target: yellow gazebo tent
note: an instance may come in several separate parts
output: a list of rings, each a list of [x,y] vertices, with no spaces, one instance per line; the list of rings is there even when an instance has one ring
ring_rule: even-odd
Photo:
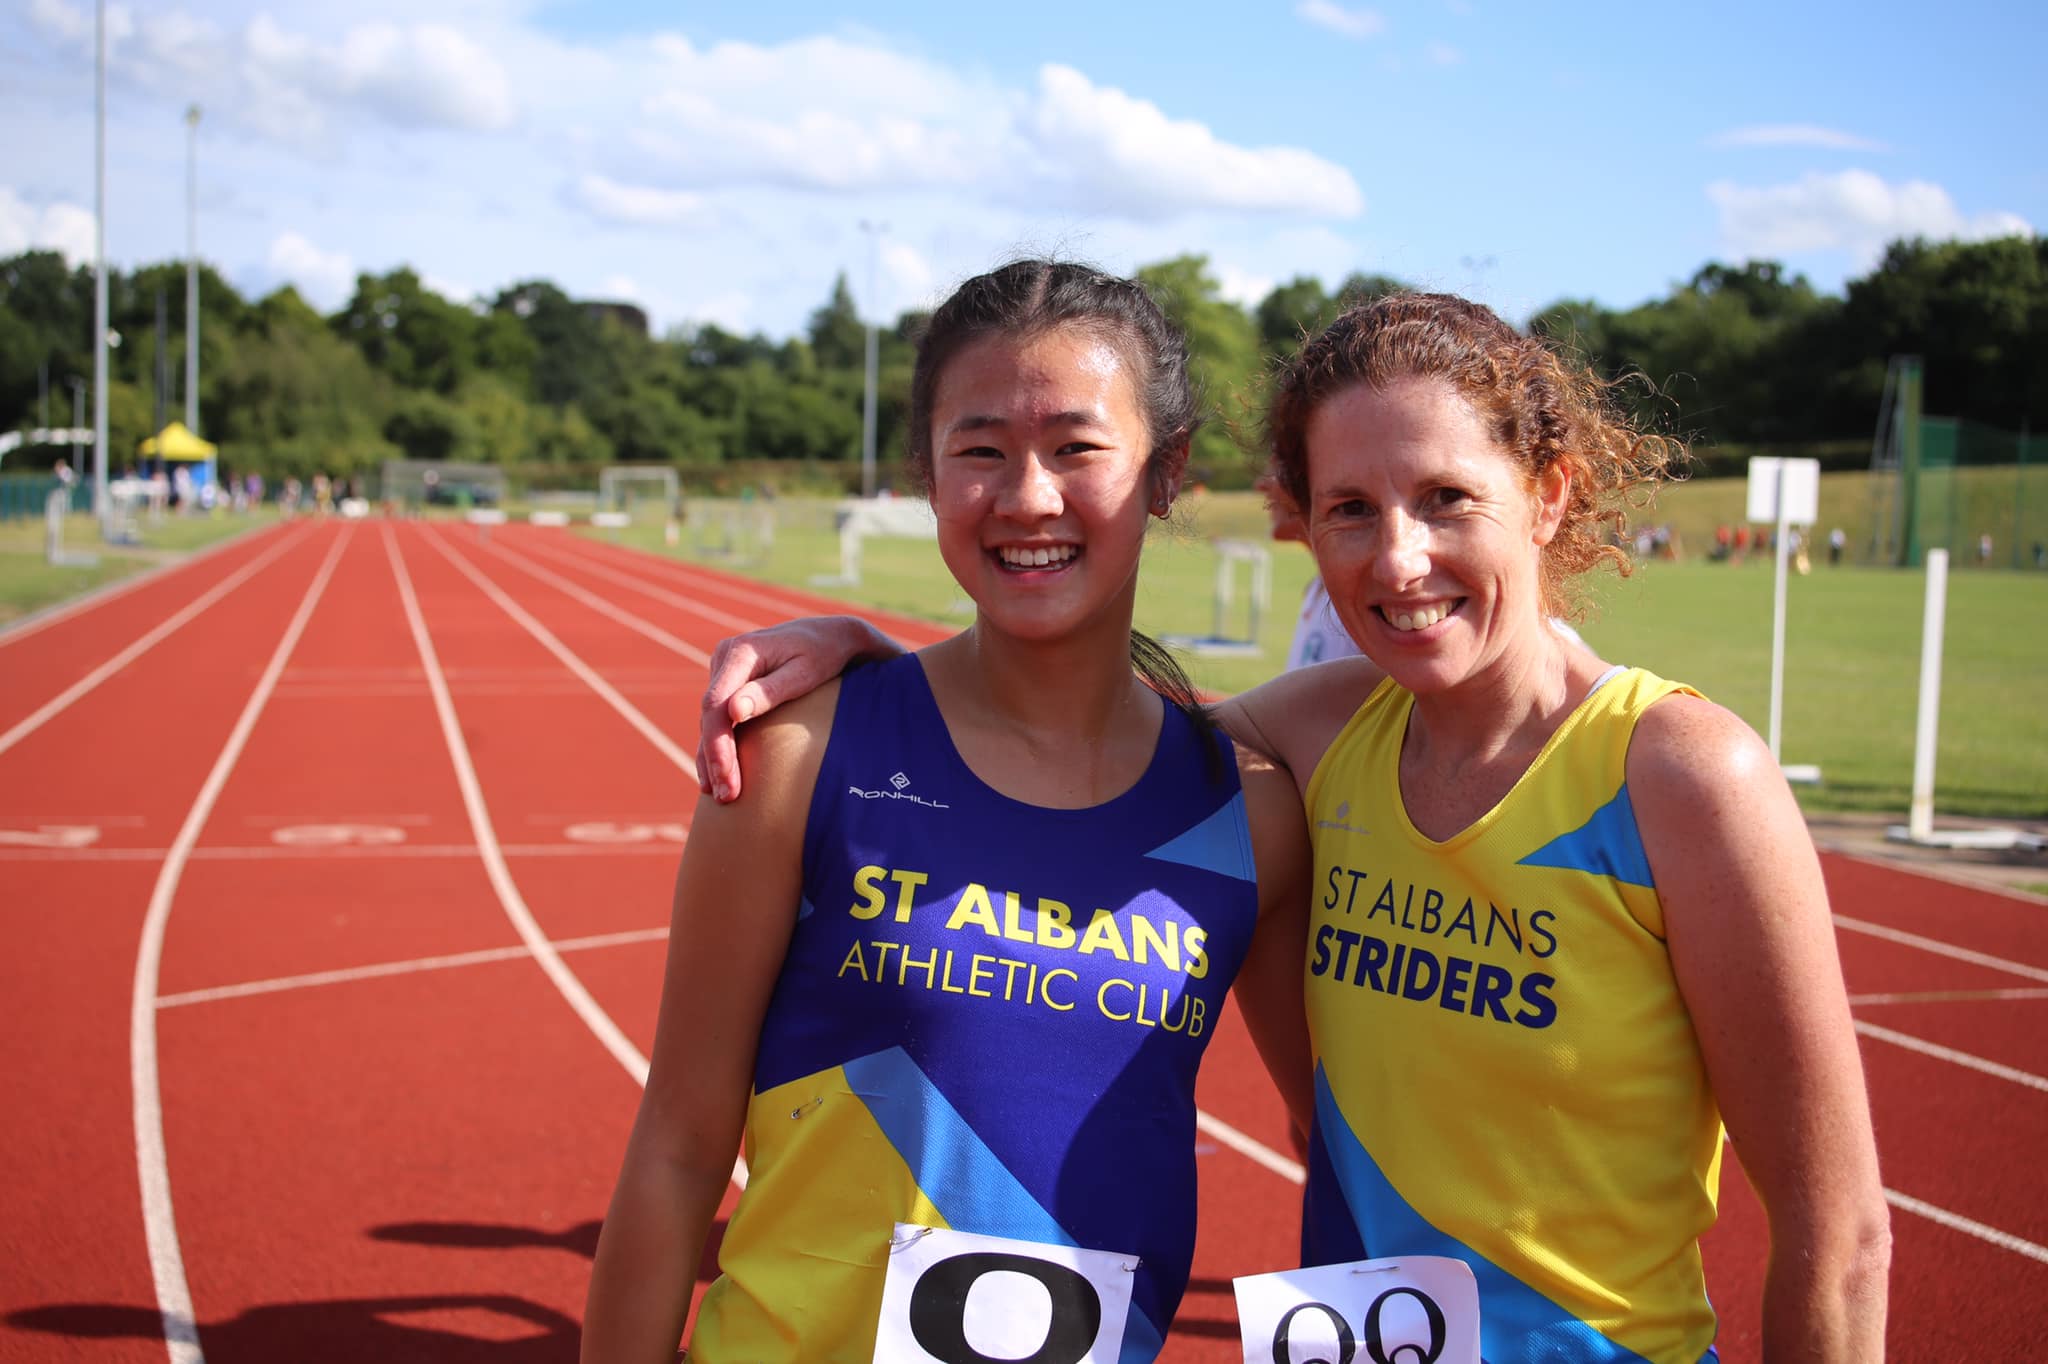
[[[156,436],[144,439],[139,445],[139,454],[143,457],[159,457],[168,461],[208,461],[217,454],[217,446],[192,433],[182,422],[172,421]]]

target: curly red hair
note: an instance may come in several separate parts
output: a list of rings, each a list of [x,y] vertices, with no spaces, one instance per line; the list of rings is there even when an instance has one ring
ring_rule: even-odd
[[[1447,384],[1480,414],[1504,454],[1517,465],[1530,487],[1547,470],[1560,467],[1569,478],[1568,502],[1557,532],[1541,555],[1544,609],[1554,616],[1581,614],[1574,585],[1585,572],[1605,561],[1627,576],[1632,563],[1602,532],[1625,530],[1629,510],[1647,505],[1659,483],[1675,476],[1687,455],[1681,441],[1639,430],[1611,399],[1613,384],[1539,339],[1521,335],[1485,306],[1447,294],[1399,293],[1350,307],[1276,370],[1265,421],[1270,476],[1300,508],[1311,507],[1306,433],[1311,415],[1325,400],[1358,383],[1381,389],[1402,378],[1427,378]]]

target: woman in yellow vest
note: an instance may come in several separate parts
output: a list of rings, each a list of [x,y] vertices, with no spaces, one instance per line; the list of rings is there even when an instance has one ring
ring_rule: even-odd
[[[1459,1258],[1475,1273],[1484,1359],[1684,1363],[1718,1358],[1697,1241],[1716,1217],[1723,1123],[1768,1214],[1772,1245],[1763,1309],[1766,1357],[1852,1362],[1882,1358],[1889,1234],[1864,1085],[1818,861],[1789,788],[1753,730],[1687,686],[1603,661],[1551,628],[1581,575],[1604,560],[1629,567],[1600,534],[1678,452],[1616,416],[1598,379],[1479,306],[1447,295],[1396,295],[1350,309],[1277,375],[1268,424],[1274,479],[1305,513],[1311,548],[1340,619],[1366,655],[1285,674],[1219,708],[1227,729],[1287,762],[1303,789],[1314,848],[1304,974],[1317,1094],[1304,1213],[1305,1263],[1433,1255]],[[888,648],[855,624],[836,621],[744,643],[710,693],[741,718],[807,686],[849,651]],[[714,777],[735,794],[738,780],[714,725],[706,746]],[[734,691],[747,673],[801,653],[805,662]]]

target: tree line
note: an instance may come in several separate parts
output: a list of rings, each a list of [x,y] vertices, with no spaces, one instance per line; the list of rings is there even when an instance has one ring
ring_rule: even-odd
[[[843,486],[859,465],[865,333],[843,273],[800,335],[779,340],[702,323],[655,338],[539,279],[468,304],[439,297],[410,269],[360,276],[348,305],[325,317],[287,286],[251,302],[206,266],[199,269],[202,427],[230,467],[272,477],[362,474],[393,457],[507,464],[530,484],[587,482],[604,463],[660,460],[711,483],[806,471],[811,481]],[[1980,243],[1901,241],[1836,297],[1774,263],[1708,264],[1665,296],[1625,310],[1569,298],[1540,309],[1522,324],[1576,350],[1621,384],[1615,392],[1655,429],[1687,439],[1709,467],[1757,446],[1830,446],[1841,464],[1865,459],[1891,355],[1923,356],[1927,409],[2011,429],[2048,427],[2048,237],[2013,237]],[[1250,309],[1226,299],[1205,257],[1186,255],[1138,271],[1188,332],[1195,370],[1216,410],[1194,451],[1197,475],[1224,487],[1250,481],[1258,402],[1268,368],[1349,303],[1404,287],[1389,276],[1355,274],[1333,290],[1309,275],[1280,284]],[[0,262],[0,428],[70,424],[73,378],[91,379],[93,275],[35,250]],[[183,395],[158,392],[157,373],[183,383],[185,266],[173,261],[109,275],[110,327],[117,334],[108,393],[110,464],[118,471],[163,414],[182,415]],[[926,315],[909,311],[879,333],[878,447],[888,471],[901,456],[914,341]],[[7,468],[48,467],[60,451],[24,449]],[[169,326],[157,328],[160,295]]]

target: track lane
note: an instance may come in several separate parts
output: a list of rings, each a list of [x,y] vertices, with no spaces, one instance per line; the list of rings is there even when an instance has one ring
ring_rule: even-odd
[[[184,624],[179,618],[215,593],[231,593],[250,577],[250,566],[274,561],[278,553],[309,533],[307,527],[261,530],[222,551],[169,566],[131,592],[16,636],[0,632],[0,673],[0,750],[20,742],[10,735],[65,691],[110,664],[125,649],[147,650],[152,635],[170,633]]]
[[[526,954],[494,961],[192,1002],[160,1011],[165,1074],[178,1077],[166,1109],[167,1136],[185,1217],[194,1302],[208,1358],[218,1361],[487,1357],[506,1350],[571,1355],[593,1217],[608,1184],[593,1162],[553,1157],[590,1144],[590,1116],[625,1082]],[[454,862],[396,864],[366,858],[305,862],[215,863],[187,876],[173,932],[178,984],[232,983],[248,971],[344,969],[436,948],[502,949],[517,942],[477,856]],[[432,837],[450,836],[467,823],[431,696],[424,691],[339,702],[317,696],[281,702],[252,736],[250,764],[225,793],[216,837],[244,839],[248,821],[278,807],[340,823],[381,811]],[[380,532],[367,527],[335,599],[346,602],[307,643],[306,667],[320,669],[342,658],[397,672],[420,668]]]
[[[306,1239],[315,1256],[291,1271],[266,1269],[291,1287],[210,1313],[201,1305],[208,1343],[218,1340],[239,1358],[330,1357],[493,1357],[522,1353],[566,1358],[562,1320],[574,1321],[587,1268],[586,1236],[594,1244],[594,1218],[600,1214],[635,1097],[629,1093],[617,1105],[616,1126],[592,1144],[604,1148],[596,1160],[559,1159],[537,1176],[517,1170],[520,1159],[533,1163],[534,1152],[512,1138],[503,1150],[482,1139],[476,1159],[495,1178],[496,1211],[482,1210],[458,1171],[447,1171],[462,1160],[441,1154],[431,1180],[449,1179],[451,1196],[436,1204],[437,1187],[386,1205],[364,1196],[347,1205],[359,1215],[354,1240],[406,1267],[404,1274],[367,1271],[356,1261],[364,1246],[346,1245],[339,1269],[330,1274],[316,1262],[327,1243]],[[489,1048],[494,1038],[454,1046],[455,1059],[433,1067],[414,1054],[474,1018],[488,1018],[526,1038],[542,1014],[567,1014],[550,992],[514,987],[512,1004],[500,1007],[488,995],[507,993],[503,982],[536,977],[529,960],[513,960],[278,992],[276,1003],[290,1008],[255,1022],[254,1031],[288,1033],[304,1048],[297,1071],[280,1061],[262,1069],[240,1089],[252,1104],[268,1095],[287,1099],[320,1121],[264,1134],[255,1145],[267,1151],[322,1144],[336,1129],[355,1134],[361,1110],[340,1101],[361,1091],[370,1105],[393,1115],[366,1128],[360,1156],[344,1151],[339,1166],[366,1185],[385,1176],[386,1165],[373,1149],[394,1139],[384,1129],[410,1121],[424,1123],[426,1134],[406,1137],[416,1149],[436,1147],[437,1106],[463,1106],[471,1088],[449,1082],[468,1068],[471,1046]],[[1894,1358],[1977,1357],[2023,1358],[2048,1324],[2039,1305],[2047,1299],[2029,1261],[1902,1211],[1894,1216],[1898,1231],[1892,1336]],[[1247,1237],[1266,1237],[1285,1244],[1291,1264],[1294,1191],[1277,1178],[1225,1152],[1204,1155],[1203,1243],[1183,1319],[1192,1330],[1176,1332],[1168,1359],[1236,1357],[1228,1353],[1188,1353],[1226,1349],[1223,1327],[1230,1317],[1227,1272],[1204,1268],[1211,1240],[1224,1258],[1241,1253],[1246,1243],[1229,1232],[1242,1209]],[[1953,887],[1929,888],[1925,878],[1901,878],[1907,886],[1887,888],[1891,872],[1856,872],[1844,888],[1832,857],[1824,859],[1838,911],[1936,939],[1956,939],[1972,950],[2024,963],[2039,962],[2041,946],[2018,929],[1979,930],[1979,917],[1945,908],[1941,896]],[[1761,1280],[1762,1216],[1731,1161],[1722,1222],[1708,1238],[1710,1284],[1724,1319],[1724,1358],[1754,1358],[1754,1295]],[[1877,1098],[1887,1183],[1898,1190],[1929,1196],[1903,1172],[1916,1174],[1930,1162],[1947,1162],[1980,1179],[1999,1198],[2028,1207],[2040,1203],[2040,1181],[1975,1147],[1953,1143],[1940,1125],[1906,1107],[1904,1121],[1885,1107],[1891,1099]],[[2029,983],[1978,965],[1946,961],[1907,946],[1845,931],[1841,936],[1845,966],[1857,993],[1879,978],[1922,991],[1961,981],[2003,988]],[[620,948],[596,948],[574,955],[574,968],[632,1037],[651,1038],[654,996],[659,986],[659,948],[645,942]],[[555,666],[538,667],[531,658],[493,662],[479,639],[478,656],[456,671],[453,683],[466,730],[473,705],[518,700],[514,693],[544,689],[524,712],[552,724],[551,710],[590,690]],[[313,724],[338,725],[340,712],[353,708],[335,693],[367,687],[426,705],[424,686],[417,676],[336,665],[290,671],[272,704],[299,688]],[[601,1058],[592,1064],[590,1039],[570,1021],[563,1046],[584,1060],[562,1067],[572,1073],[557,1079],[554,1038],[513,1048],[536,1056],[541,1068],[525,1080],[513,1064],[496,1070],[497,1056],[475,1068],[529,1095],[563,1086],[573,1105],[579,1081],[593,1081],[597,1109],[615,1101],[616,1069]],[[538,903],[607,900],[611,873],[585,874],[581,869],[608,865],[609,858],[578,848],[575,856],[507,855],[528,896]],[[670,715],[656,711],[663,678],[682,676],[683,660],[670,653],[655,666],[634,665],[625,654],[604,666],[617,687],[680,741],[694,718],[701,672],[684,678],[682,704]],[[1257,1066],[1248,1046],[1229,1051],[1226,1024],[1205,1070],[1201,1100],[1228,1118],[1239,1103],[1250,1110],[1236,1120],[1250,1130],[1279,1112],[1276,1098],[1265,1111],[1244,1071]],[[1906,1052],[1887,1062],[1881,1053],[1899,1049],[1865,1039],[1874,1092],[1913,1094],[1929,1107],[1959,1090],[1941,1062]],[[324,992],[338,1001],[346,991],[358,1002],[340,1017],[353,1027],[364,1004],[374,1003],[378,1024],[367,1028],[357,1065],[375,1073],[341,1093],[327,1071],[306,1064],[304,1057],[325,1057],[338,1067],[354,1045],[336,1028],[333,1004],[314,1011],[307,1002]],[[277,862],[297,868],[300,885],[328,878],[333,867],[348,861],[379,869],[385,879],[411,879],[422,862],[382,858],[375,849],[356,847],[313,862],[297,851]],[[1935,1039],[2024,1068],[2028,1062],[2017,1050],[1997,1050],[2002,1036],[2017,1048],[2029,1030],[2022,1023],[2000,1030],[1995,1005],[1979,1004],[1973,1036],[1944,1035]],[[81,885],[135,864],[59,860],[7,863],[0,870],[11,884],[18,873],[62,875]],[[18,1357],[49,1358],[52,1341],[93,1358],[151,1357],[108,1352],[136,1344],[125,1337],[90,1341],[44,1333],[28,1338],[37,1350]],[[1913,1026],[1904,1025],[1899,1006],[1858,1006],[1856,1015],[1923,1034],[1953,1018],[1946,1005],[1921,1005]],[[268,829],[252,823],[259,800],[243,816],[245,827],[231,832],[226,823],[195,852],[194,873],[210,849],[223,853],[270,836]],[[514,1190],[530,1185],[546,1195],[553,1174],[585,1174],[588,1187],[565,1203],[526,1204]],[[540,811],[526,835],[532,847],[566,848],[564,810]],[[481,554],[475,561],[532,610],[542,598],[528,595],[535,580],[515,568],[500,572]],[[309,1356],[281,1347],[321,1332],[349,1342],[355,1353]],[[568,1149],[586,1138],[577,1131],[557,1133],[546,1124],[561,1115],[545,1104],[529,1119],[515,1112],[510,1123],[529,1122]],[[663,619],[642,594],[627,596],[593,575],[586,585],[654,621]],[[197,1020],[261,1002],[245,998],[182,1006],[176,1011]],[[659,869],[660,904],[664,906],[673,857],[647,854],[645,844],[629,860]],[[634,801],[597,812],[620,830],[648,814]],[[125,833],[111,828],[106,836],[146,855],[151,842],[139,825]],[[375,804],[358,801],[346,810],[334,805],[301,807],[312,816],[334,811],[350,816],[380,813]],[[254,897],[247,897],[244,923],[222,932],[246,937],[262,919]],[[264,952],[221,963],[220,976],[265,965]],[[1986,1099],[1987,1116],[1971,1119],[1972,1129],[1989,1129],[2004,1119],[1995,1099]],[[271,749],[253,741],[242,776],[253,774]],[[451,592],[444,624],[458,635],[467,629]],[[258,1237],[261,1217],[236,1211],[253,1219],[236,1227],[234,1236]],[[285,787],[295,804],[317,792],[317,782]],[[547,607],[567,630],[574,613],[559,601]],[[177,949],[188,905],[181,901],[170,942]],[[595,628],[578,645],[594,652],[607,647]],[[1921,1074],[1902,1070],[1896,1084],[1891,1071],[1907,1060],[1927,1067]],[[222,799],[223,812],[240,797],[241,786],[232,781]],[[292,782],[292,764],[278,762],[274,780]],[[268,1242],[280,1264],[285,1246],[274,1229]],[[497,610],[480,599],[467,610],[480,617]],[[405,1080],[386,1091],[377,1080],[386,1072]],[[557,875],[560,883],[542,890],[531,878]],[[0,1357],[6,1357],[15,1337],[0,1332]],[[134,1300],[112,1294],[96,1300],[109,1307]],[[1996,924],[2004,908],[1986,910],[1981,922]],[[222,1155],[220,1179],[238,1174]],[[504,1102],[496,1088],[476,1105]],[[495,777],[485,776],[485,789],[496,804]],[[215,1042],[195,1047],[195,1056],[211,1056]],[[437,1007],[417,1006],[413,986]],[[458,534],[448,542],[464,552],[472,549]],[[328,948],[348,940],[333,932],[325,938]],[[576,578],[575,565],[555,565],[555,570]],[[290,1011],[308,1007],[306,1019],[293,1022]],[[626,742],[646,747],[645,738],[628,732]],[[613,904],[614,917],[626,919],[628,906]],[[318,1199],[306,1205],[306,1216],[318,1217]],[[198,1039],[217,1024],[209,1022],[191,1034]],[[114,1320],[111,1310],[96,1319],[103,1328]],[[1269,1187],[1283,1189],[1277,1204],[1266,1194]],[[382,1039],[382,1020],[389,1015],[391,1036]],[[182,1186],[184,1159],[173,1147]],[[407,1209],[416,1205],[428,1213],[408,1218]],[[1956,1102],[1972,1109],[1979,1101],[1965,1097]],[[2014,904],[2005,897],[1987,897],[2004,907]],[[159,821],[156,847],[167,837]],[[0,757],[0,778],[12,760]],[[493,543],[514,550],[513,538]],[[2011,1084],[1979,1076],[1985,1085]],[[686,821],[687,810],[665,822]],[[1888,903],[1893,896],[1911,912]],[[409,773],[433,770],[409,765]]]
[[[10,863],[3,872],[8,888],[0,914],[10,950],[0,956],[0,991],[34,1027],[8,1030],[0,1048],[10,1099],[0,1130],[0,1158],[10,1170],[39,1172],[40,1181],[12,1180],[0,1197],[0,1223],[19,1250],[0,1282],[0,1307],[15,1331],[0,1335],[0,1357],[165,1358],[142,1220],[131,1082],[131,1022],[138,941],[163,851],[117,864],[56,860]],[[233,612],[207,612],[101,687],[89,705],[66,711],[0,761],[0,827],[35,828],[56,821],[99,827],[98,843],[167,849],[271,649],[314,572],[321,547],[309,536],[236,594]],[[89,631],[138,623],[115,613],[89,612],[67,621],[88,654],[103,658],[132,641],[111,633],[88,639]],[[22,668],[24,684],[50,689],[42,667],[63,667],[58,654],[7,654],[7,670]],[[194,692],[195,678],[210,678],[215,685]]]

